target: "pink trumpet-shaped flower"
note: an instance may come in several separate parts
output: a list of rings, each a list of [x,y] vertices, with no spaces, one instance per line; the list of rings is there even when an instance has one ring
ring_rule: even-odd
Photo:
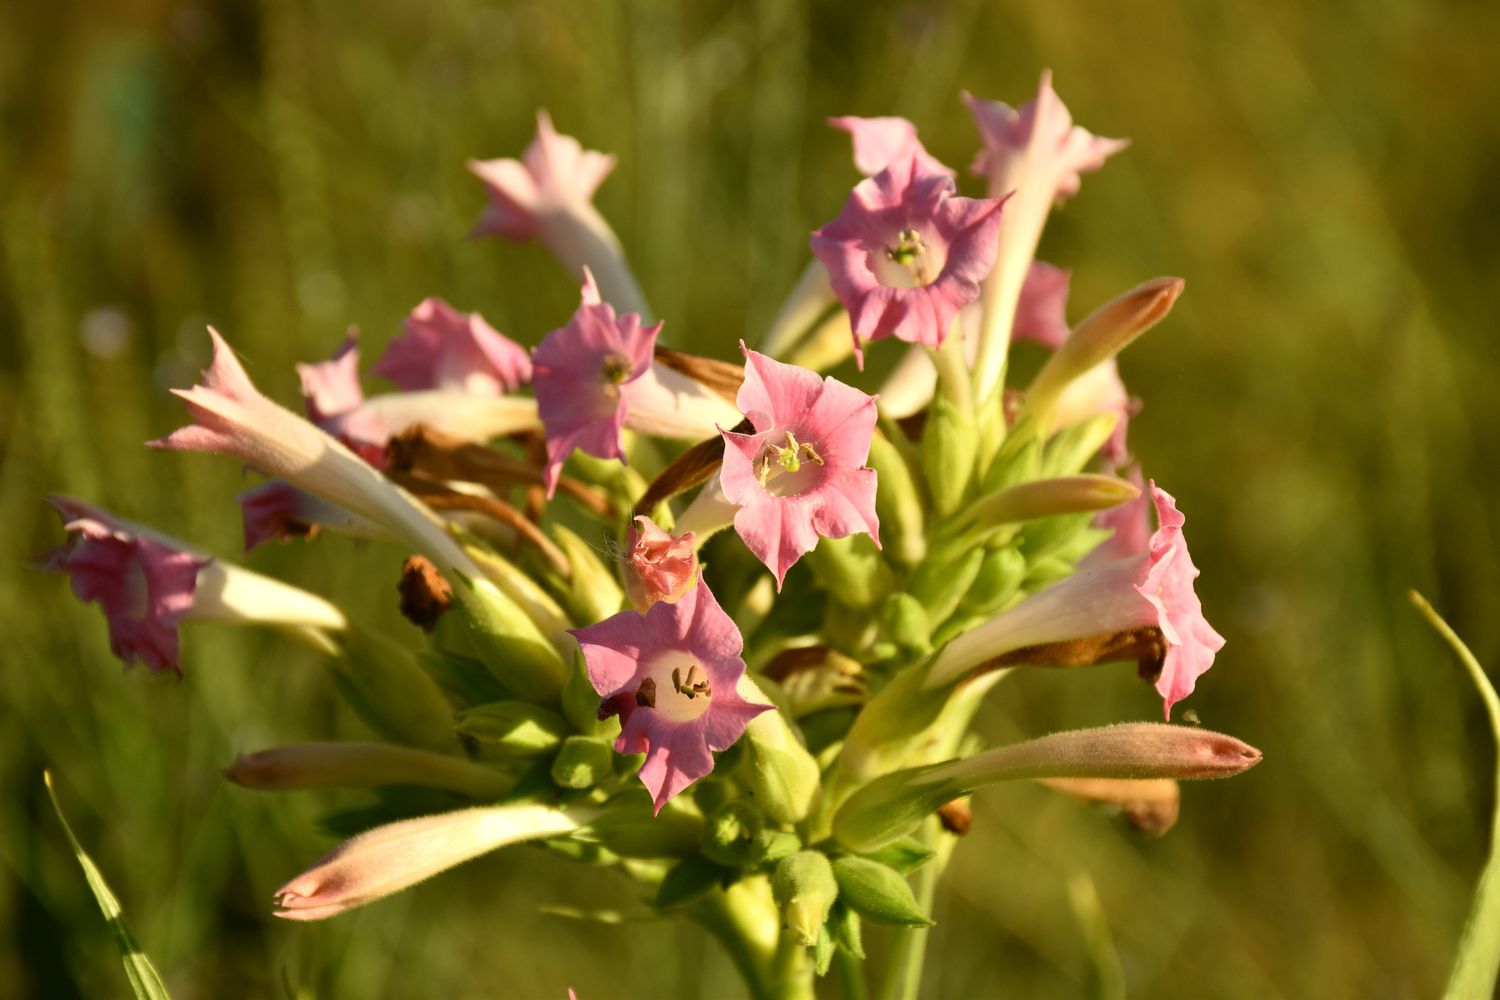
[[[854,166],[865,176],[876,175],[892,163],[916,155],[922,173],[937,173],[952,176],[955,172],[927,152],[919,140],[916,125],[907,119],[899,117],[881,117],[865,118],[853,116],[829,117],[828,124],[848,133],[852,138]]]
[[[738,406],[755,428],[751,435],[722,431],[726,444],[720,479],[725,498],[739,507],[733,521],[746,545],[775,575],[779,589],[789,568],[816,545],[818,537],[841,538],[864,531],[879,546],[879,524],[875,509],[876,472],[864,466],[877,417],[876,398],[835,380],[749,350],[742,345],[746,360],[746,376],[738,394]]]
[[[47,554],[41,568],[70,574],[75,594],[82,600],[99,604],[106,616],[112,652],[127,664],[142,659],[155,671],[170,669],[180,674],[178,625],[188,621],[208,621],[233,624],[263,623],[339,633],[347,626],[341,612],[322,598],[197,551],[182,542],[68,497],[48,497],[72,538],[69,544]]]
[[[469,162],[470,170],[484,182],[491,202],[475,227],[475,235],[497,235],[518,242],[537,237],[548,216],[590,203],[596,190],[616,165],[614,155],[584,149],[577,139],[557,133],[547,112],[538,111],[536,135],[519,160],[509,158]]]
[[[624,456],[620,436],[629,405],[643,375],[650,369],[660,324],[647,327],[635,312],[617,317],[613,307],[602,300],[592,276],[586,269],[580,305],[567,325],[550,332],[534,350],[534,386],[539,414],[545,428],[548,462],[543,476],[550,497],[555,488],[561,466],[575,448],[604,459]]]
[[[622,754],[647,754],[639,776],[653,797],[656,810],[696,780],[710,773],[714,765],[711,751],[723,751],[735,743],[755,716],[774,707],[745,701],[736,690],[745,672],[740,632],[701,579],[677,603],[659,601],[642,614],[628,609],[592,626],[570,630],[582,649],[591,683],[601,697],[600,717],[619,714],[623,726],[614,748]]]
[[[935,659],[926,683],[931,687],[954,682],[977,668],[1025,663],[1079,666],[1131,657],[1139,659],[1142,675],[1154,680],[1168,718],[1172,706],[1193,691],[1196,679],[1209,669],[1224,640],[1205,620],[1193,583],[1199,572],[1192,562],[1181,529],[1185,520],[1171,496],[1149,483],[1159,522],[1146,551],[1086,567],[950,642]]]
[[[277,917],[300,921],[324,919],[398,892],[444,871],[508,844],[568,834],[580,827],[579,821],[567,812],[540,805],[503,805],[467,809],[391,823],[365,832],[340,845],[307,870],[276,891]]]
[[[811,247],[828,271],[835,292],[848,310],[858,355],[862,340],[893,336],[909,342],[940,346],[957,311],[978,297],[981,283],[994,263],[1001,202],[958,197],[951,177],[924,171],[915,152],[855,186],[839,217],[812,234]]]
[[[351,329],[345,340],[329,361],[314,363],[300,363],[296,365],[308,419],[334,436],[376,468],[385,466],[385,448],[390,432],[378,415],[365,405],[366,401],[359,378],[359,355],[356,330]]]
[[[49,502],[58,512],[69,535],[76,535],[71,545],[54,550],[43,561],[42,568],[69,574],[77,598],[100,606],[107,619],[111,651],[128,666],[140,658],[155,672],[171,669],[180,675],[178,625],[192,608],[198,573],[208,560],[135,533],[103,511],[65,497],[49,497]]]
[[[210,327],[214,349],[213,360],[200,385],[173,393],[183,399],[195,422],[148,444],[159,449],[214,452],[232,455],[269,476],[284,479],[292,485],[387,528],[446,571],[455,568],[474,578],[479,571],[442,527],[436,517],[329,434],[266,398],[257,390],[227,343]]]
[[[1066,311],[1071,272],[1039,260],[1033,260],[1024,279],[1014,320],[1013,335],[1016,340],[1028,340],[1055,349],[1066,339],[1070,331]]]
[[[636,516],[630,528],[627,548],[622,560],[622,573],[628,598],[637,608],[644,610],[659,601],[676,602],[697,582],[697,561],[692,531],[676,537],[667,533],[646,516]]]
[[[497,396],[513,390],[531,380],[532,364],[525,349],[496,330],[477,313],[461,313],[440,298],[429,297],[416,306],[405,321],[403,335],[392,341],[373,370],[407,391],[438,389]]]
[[[1123,478],[1142,490],[1139,496],[1115,507],[1098,512],[1093,519],[1093,526],[1098,529],[1112,531],[1112,535],[1100,543],[1085,559],[1082,565],[1089,566],[1137,555],[1150,549],[1152,532],[1148,504],[1148,496],[1139,465],[1132,465]]]
[[[376,523],[296,488],[281,480],[271,480],[237,495],[236,499],[242,509],[244,551],[248,552],[267,541],[284,541],[296,537],[310,537],[325,528],[354,537],[365,538],[381,537],[390,534]]]
[[[990,194],[995,197],[1020,187],[1023,181],[1045,187],[1048,201],[1063,201],[1075,195],[1081,186],[1081,174],[1099,169],[1109,157],[1129,146],[1129,140],[1098,137],[1073,124],[1073,118],[1052,87],[1050,70],[1043,73],[1036,98],[1017,110],[1001,102],[980,99],[964,92],[963,97],[973,114],[983,145],[970,170],[973,174],[990,179]]]

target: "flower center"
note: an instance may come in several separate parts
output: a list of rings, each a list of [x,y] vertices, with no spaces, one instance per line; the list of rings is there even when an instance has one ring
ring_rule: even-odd
[[[897,233],[894,241],[869,255],[871,268],[878,281],[887,287],[908,288],[924,286],[935,280],[941,270],[942,262],[938,253],[929,245],[921,232],[915,228],[906,228]]]
[[[785,435],[786,443],[785,447],[768,441],[754,462],[757,479],[767,492],[780,496],[792,495],[806,489],[808,476],[803,471],[803,462],[810,462],[822,467],[826,463],[812,444],[797,441],[792,431],[787,431]]]
[[[601,368],[601,376],[605,382],[618,386],[629,380],[633,367],[629,358],[622,354],[613,352],[603,356]]]
[[[667,721],[675,723],[692,722],[708,711],[712,697],[712,686],[706,671],[689,653],[673,651],[658,657],[647,666],[647,673],[638,686],[635,696],[636,705],[651,708]]]

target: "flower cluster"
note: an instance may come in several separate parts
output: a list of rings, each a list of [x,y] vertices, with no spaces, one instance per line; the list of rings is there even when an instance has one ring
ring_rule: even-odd
[[[246,547],[340,531],[392,548],[403,613],[421,628],[400,641],[356,627],[334,604],[73,500],[54,499],[71,541],[43,560],[104,611],[115,655],[181,672],[180,626],[190,622],[270,623],[334,660],[342,688],[380,740],[260,748],[235,760],[225,777],[242,786],[278,790],[427,785],[471,800],[457,812],[416,817],[383,800],[388,820],[342,845],[279,890],[280,917],[319,920],[390,894],[495,848],[526,841],[617,869],[657,907],[734,938],[729,949],[755,996],[805,995],[841,950],[845,975],[858,975],[861,920],[923,927],[929,916],[902,876],[916,864],[942,865],[944,841],[969,829],[963,797],[1000,780],[1037,780],[1067,795],[1120,806],[1131,821],[1160,834],[1178,814],[1178,780],[1231,775],[1256,763],[1260,754],[1231,736],[1155,722],[1063,731],[977,753],[967,724],[985,695],[1014,669],[1136,663],[1169,715],[1212,664],[1224,640],[1205,620],[1176,500],[1143,476],[1123,433],[1138,405],[1125,390],[1115,356],[1169,313],[1182,282],[1150,280],[1068,323],[1069,272],[1035,258],[1049,210],[1125,144],[1076,127],[1045,75],[1035,99],[1017,109],[972,97],[984,198],[959,195],[958,173],[929,154],[904,118],[832,118],[852,139],[857,179],[840,214],[811,233],[809,269],[763,342],[724,361],[671,349],[593,197],[615,160],[557,132],[544,112],[524,157],[472,162],[490,200],[474,232],[542,244],[580,281],[580,305],[529,349],[435,296],[415,306],[370,372],[395,388],[367,395],[353,331],[329,360],[299,365],[305,417],[266,398],[217,331],[202,384],[178,391],[192,420],[153,447],[227,454],[267,478],[240,496]],[[874,393],[825,373],[830,368],[859,383],[866,351],[897,351],[893,375]],[[1006,386],[1012,344],[1046,354],[1029,383]]]

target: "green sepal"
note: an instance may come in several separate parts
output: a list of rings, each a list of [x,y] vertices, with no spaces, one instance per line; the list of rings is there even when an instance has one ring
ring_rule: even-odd
[[[426,649],[416,654],[420,664],[441,688],[463,704],[480,704],[507,699],[512,696],[479,659],[440,649]]]
[[[397,643],[362,629],[351,629],[346,635],[346,648],[343,656],[329,658],[328,662],[337,687],[356,712],[373,730],[395,742],[446,753],[456,750],[456,738],[452,730],[450,705],[435,681],[418,663],[414,653]]]
[[[918,565],[926,555],[925,518],[925,504],[912,470],[896,445],[878,432],[872,437],[868,463],[877,473],[876,513],[880,521],[883,551],[898,564],[909,567]]]
[[[868,534],[860,534],[838,539],[822,538],[807,558],[815,576],[841,604],[854,609],[868,608],[883,599],[894,588],[894,578],[890,568]]]
[[[550,774],[553,782],[562,788],[576,790],[591,788],[613,772],[613,750],[609,744],[587,736],[571,735],[565,739],[551,765]]]
[[[927,560],[915,573],[908,589],[925,607],[930,621],[939,622],[951,615],[978,575],[986,551],[983,547],[970,545],[959,548],[952,546],[931,551]]]
[[[668,869],[661,881],[652,904],[656,909],[667,909],[695,902],[715,889],[732,883],[738,875],[735,870],[718,865],[701,855],[694,855],[679,862]]]
[[[888,867],[903,875],[909,874],[925,864],[935,856],[935,852],[931,850],[912,837],[904,837],[882,847],[875,851],[866,853],[864,856]]]
[[[886,635],[905,651],[919,656],[931,651],[931,623],[926,610],[918,599],[908,593],[894,593],[881,607],[882,626]]]
[[[675,799],[665,804],[659,813],[654,812],[651,796],[644,788],[636,788],[615,797],[602,815],[595,818],[572,836],[600,843],[621,857],[644,859],[659,858],[685,858],[698,853],[703,827],[703,818],[691,805],[681,804]]]
[[[829,969],[836,950],[836,946],[826,926],[820,926],[815,943],[811,947],[811,954],[816,975],[820,977],[825,975]]]
[[[876,923],[905,926],[930,926],[933,922],[926,916],[905,879],[893,869],[868,858],[850,856],[837,859],[832,865],[839,891],[839,897],[845,904],[865,918]]]
[[[959,602],[959,611],[971,615],[981,615],[999,610],[1015,595],[1027,574],[1027,563],[1023,554],[1012,544],[986,552],[973,582],[968,591]]]
[[[508,700],[482,704],[458,713],[456,731],[476,742],[485,753],[505,758],[529,758],[549,754],[558,748],[571,731],[568,722],[555,712],[528,702]]]
[[[765,813],[748,800],[738,799],[729,802],[707,818],[704,824],[701,841],[702,854],[713,861],[727,867],[750,868],[758,864],[757,839],[765,826]]]
[[[858,913],[840,902],[836,902],[830,912],[826,926],[835,943],[848,954],[859,959],[865,959],[865,954],[862,944],[861,919]]]
[[[605,619],[620,611],[625,595],[619,584],[614,570],[599,558],[595,547],[562,524],[552,524],[551,531],[570,563],[571,574],[564,600],[575,621],[594,624]]]

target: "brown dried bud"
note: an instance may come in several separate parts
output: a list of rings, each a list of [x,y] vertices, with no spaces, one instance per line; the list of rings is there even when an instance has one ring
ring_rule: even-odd
[[[941,824],[945,830],[958,836],[962,836],[968,833],[972,825],[973,818],[971,807],[966,799],[956,799],[942,805],[936,810],[936,814]]]
[[[439,618],[452,604],[452,587],[431,561],[420,555],[412,555],[403,564],[401,578],[397,588],[400,595],[400,610],[406,618],[429,633],[433,631]]]

